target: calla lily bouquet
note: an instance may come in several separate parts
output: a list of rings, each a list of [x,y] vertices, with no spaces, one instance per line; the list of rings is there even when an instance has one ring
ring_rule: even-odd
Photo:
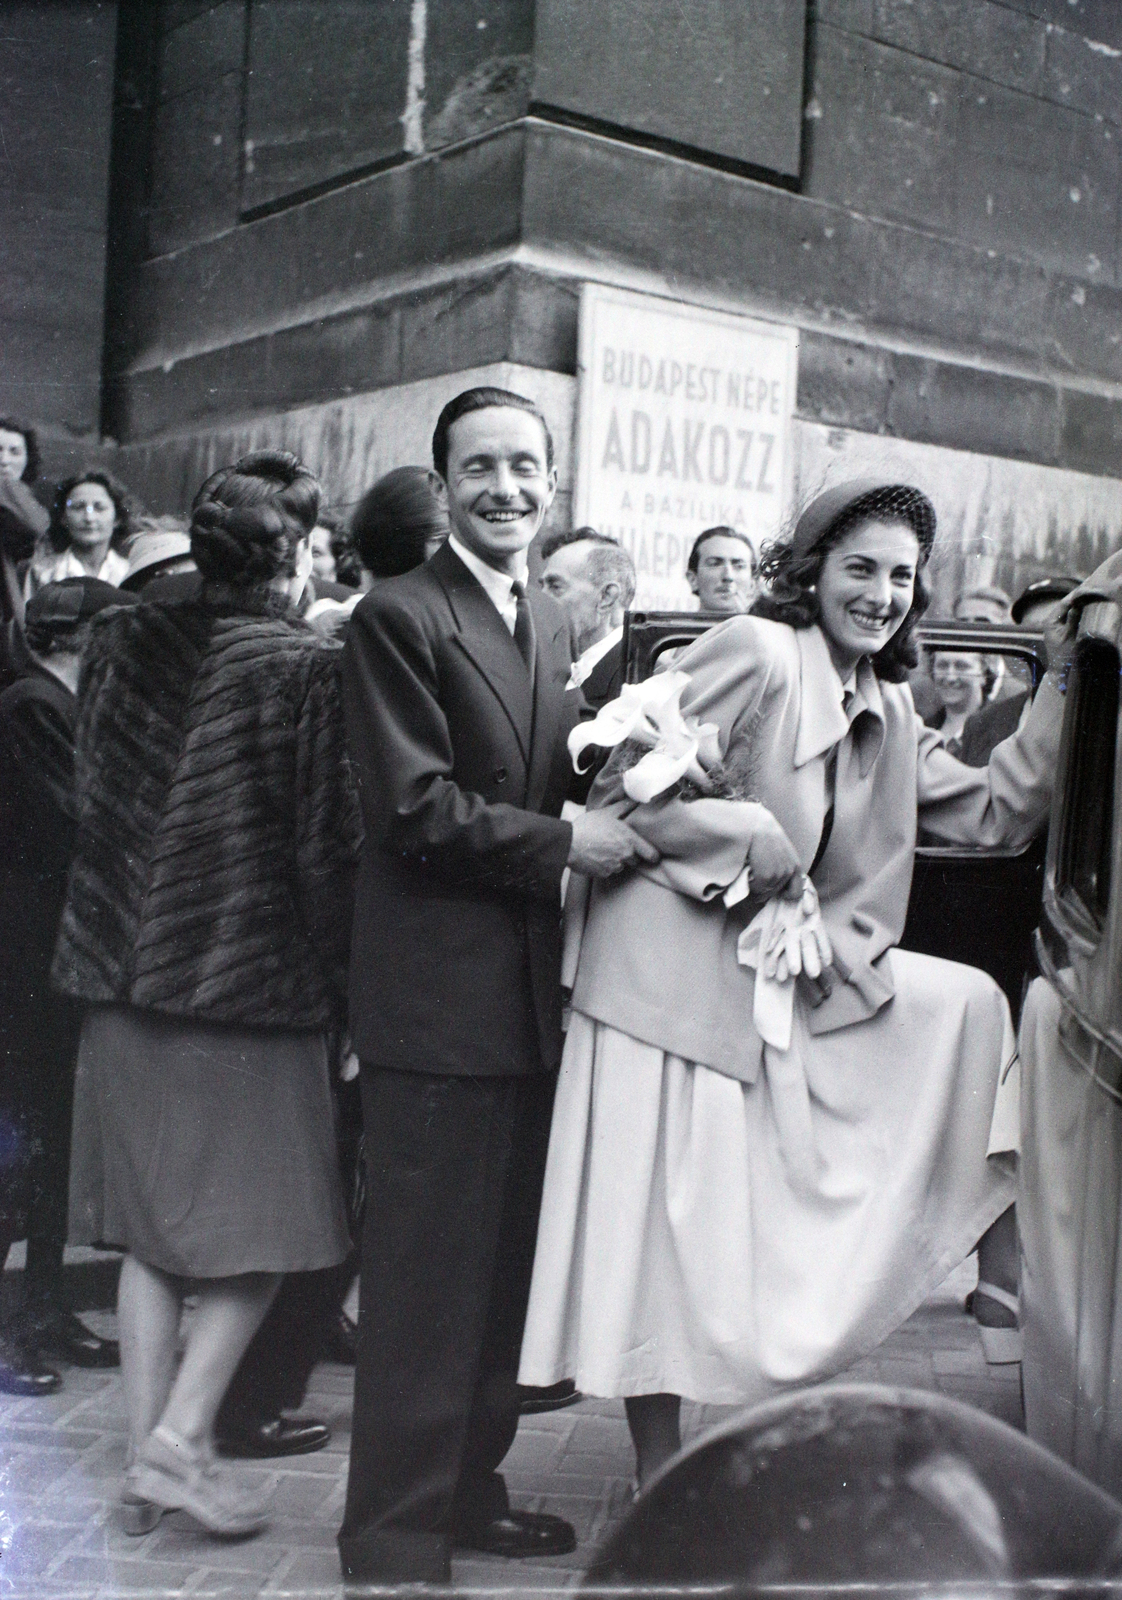
[[[690,681],[686,672],[670,671],[637,684],[626,684],[617,698],[604,706],[594,720],[580,724],[569,734],[568,746],[576,771],[587,770],[589,750],[628,746],[625,755],[635,757],[623,773],[622,784],[628,797],[644,804],[676,788],[683,798],[702,795],[737,799],[724,778],[716,723],[700,723],[683,713],[679,702]]]

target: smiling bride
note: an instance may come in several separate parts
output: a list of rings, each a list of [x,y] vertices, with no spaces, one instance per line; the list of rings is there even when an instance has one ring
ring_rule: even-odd
[[[917,718],[906,681],[914,625],[928,602],[923,575],[935,534],[935,510],[918,489],[861,480],[822,493],[761,564],[771,589],[754,613],[713,628],[679,657],[682,723],[670,729],[664,697],[646,719],[667,736],[644,760],[662,768],[659,783],[637,782],[635,712],[602,741],[618,747],[592,790],[590,805],[617,805],[663,860],[593,886],[572,998],[572,1018],[557,1093],[520,1382],[544,1386],[571,1376],[585,1393],[626,1398],[641,1487],[679,1446],[679,1400],[746,1404],[845,1369],[894,1330],[981,1240],[977,1313],[993,1359],[1016,1340],[1012,1156],[1017,1144],[1015,1045],[1006,1000],[992,980],[978,970],[897,949],[907,910],[918,822],[945,841],[988,847],[1026,842],[1047,818],[1063,705],[1057,673],[1049,673],[1022,727],[978,770],[961,765]]]

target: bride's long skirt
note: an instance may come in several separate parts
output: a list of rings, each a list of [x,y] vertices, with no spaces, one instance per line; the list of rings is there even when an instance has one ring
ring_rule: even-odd
[[[871,1020],[814,1037],[795,1019],[809,1097],[812,1167],[792,1156],[787,1086],[767,1066],[751,1086],[659,1050],[577,1013],[572,1018],[557,1093],[520,1375],[523,1384],[547,1385],[571,1376],[582,1392],[615,1397],[667,1392],[708,1403],[753,1403],[788,1385],[817,1381],[849,1366],[898,1327],[963,1258],[1015,1197],[1012,1156],[1017,1143],[1015,1043],[1006,1000],[990,977],[972,968],[898,950],[891,957],[897,996]]]

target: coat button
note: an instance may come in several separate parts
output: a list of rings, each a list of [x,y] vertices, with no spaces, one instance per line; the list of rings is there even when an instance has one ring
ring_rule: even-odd
[[[508,775],[506,767],[497,767],[493,774],[493,781],[497,784],[503,784],[506,780]]]

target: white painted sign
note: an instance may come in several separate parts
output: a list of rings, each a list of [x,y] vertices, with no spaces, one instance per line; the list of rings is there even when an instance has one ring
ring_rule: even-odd
[[[578,445],[573,525],[590,525],[620,541],[635,560],[638,582],[635,609],[688,609],[694,604],[684,576],[691,543],[704,528],[723,523],[746,533],[756,548],[780,531],[792,459],[791,434],[797,371],[797,330],[591,283],[583,287],[580,329]]]

